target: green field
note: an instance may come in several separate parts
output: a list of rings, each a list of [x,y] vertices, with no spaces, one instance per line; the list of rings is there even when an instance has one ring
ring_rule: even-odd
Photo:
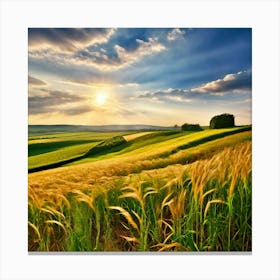
[[[154,154],[160,157],[161,154],[165,155],[191,147],[187,144],[194,146],[224,137],[224,135],[231,135],[248,128],[241,127],[241,128],[212,130],[207,130],[199,132],[165,131],[147,132],[143,134],[142,132],[137,133],[133,132],[105,132],[65,133],[34,136],[30,137],[28,153],[29,153],[28,167],[30,171],[37,168],[47,169],[55,164],[59,166],[77,164],[115,157],[123,157],[149,153],[149,158]],[[101,145],[106,141],[112,141],[116,136],[135,135],[140,137],[130,138],[132,140],[122,142],[121,145],[112,146],[111,144],[107,145],[105,150],[96,149],[96,152],[93,148]]]
[[[29,247],[29,251],[247,251],[251,249],[251,126],[226,129],[208,129],[198,132],[169,131],[75,132],[30,135],[29,140]]]
[[[124,135],[128,134],[130,132],[79,132],[77,133],[73,132],[73,133],[41,134],[35,136],[33,135],[29,137],[28,144],[28,168],[31,169],[50,165],[56,163],[63,162],[70,159],[76,158],[84,154],[96,145],[107,139],[117,136]]]

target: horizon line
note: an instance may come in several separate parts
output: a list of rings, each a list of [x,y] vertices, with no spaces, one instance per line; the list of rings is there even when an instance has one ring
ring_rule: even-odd
[[[61,124],[57,123],[59,124],[28,124],[28,126],[32,125],[35,126],[35,125],[40,126],[150,126],[167,127],[175,127],[176,125],[179,127],[183,125],[184,124],[180,125],[177,124],[173,125],[163,125],[145,124],[106,124],[102,125],[86,124]],[[250,124],[239,124],[234,126],[241,126],[252,125],[252,123],[248,123]],[[202,126],[209,126],[209,124],[202,124],[196,123],[194,124],[198,124]],[[185,123],[192,124],[192,123],[185,122]]]

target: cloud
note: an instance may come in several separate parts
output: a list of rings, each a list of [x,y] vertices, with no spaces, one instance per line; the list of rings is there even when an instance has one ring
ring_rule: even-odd
[[[164,45],[158,42],[157,38],[149,38],[146,42],[142,40],[138,39],[136,39],[137,44],[138,42],[138,46],[135,50],[131,51],[127,51],[122,47],[118,45],[115,46],[115,49],[118,56],[119,63],[122,65],[126,65],[134,62],[140,60],[141,57],[150,55],[154,53],[160,52],[165,49]]]
[[[217,95],[222,95],[226,94],[230,92],[236,92],[240,93],[245,92],[250,92],[252,87],[252,81],[251,72],[245,71],[240,71],[240,72],[233,74],[229,74],[225,76],[224,77],[224,78],[209,82],[200,87],[195,88],[191,89],[192,92],[203,93]]]
[[[164,99],[170,99],[176,101],[190,102],[192,93],[188,90],[182,89],[176,89],[168,88],[170,89],[151,92],[147,92],[138,96],[140,98],[149,98],[153,100],[158,101]]]
[[[90,46],[96,44],[106,43],[114,33],[115,29],[89,28],[30,28],[28,34],[29,53],[30,52],[38,51],[42,52],[49,49],[56,52],[62,53],[66,53],[70,54]]]
[[[67,92],[52,90],[41,90],[42,92],[41,94],[33,95],[28,98],[28,105],[29,113],[30,115],[37,114],[47,113],[51,112],[60,111],[62,105],[78,102],[86,100],[85,98],[77,95],[71,94]]]
[[[234,74],[227,74],[224,78],[209,82],[205,84],[200,87],[189,89],[175,89],[169,88],[169,89],[150,92],[149,91],[138,95],[138,98],[148,98],[152,100],[158,101],[167,99],[177,101],[190,102],[194,99],[219,99],[226,95],[240,93],[251,93],[251,72],[243,71],[239,72]]]
[[[184,37],[182,36],[186,33],[178,28],[176,28],[174,29],[167,34],[167,40],[169,41],[173,41]]]
[[[66,115],[72,116],[73,115],[77,115],[89,112],[94,110],[94,107],[89,105],[79,105],[81,106],[76,106],[62,110],[61,112],[65,114]]]
[[[165,50],[165,46],[159,42],[157,38],[149,38],[147,42],[136,38],[137,46],[134,50],[128,50],[121,46],[116,44],[114,47],[115,55],[109,56],[105,54],[101,51],[99,52],[87,50],[77,53],[74,57],[69,57],[69,61],[79,64],[91,65],[101,70],[117,70],[127,66],[138,61],[143,57],[151,55]]]
[[[47,84],[43,81],[37,78],[30,76],[28,76],[28,85],[31,86],[42,86]]]
[[[150,38],[146,41],[135,38],[136,48],[129,50],[118,44],[112,45],[112,51],[108,55],[103,46],[93,48],[89,47],[95,43],[108,42],[114,30],[107,31],[107,33],[96,34],[96,29],[91,29],[94,31],[86,31],[83,29],[66,29],[66,31],[63,29],[47,29],[45,32],[44,29],[38,29],[40,30],[31,32],[32,35],[29,41],[29,58],[37,60],[46,61],[63,65],[67,64],[72,65],[82,65],[91,67],[92,66],[100,70],[107,70],[111,71],[120,69],[138,61],[143,57],[151,55],[165,50],[165,46],[159,42],[157,38]]]

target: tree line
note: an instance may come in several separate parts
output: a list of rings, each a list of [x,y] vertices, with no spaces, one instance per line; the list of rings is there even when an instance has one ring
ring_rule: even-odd
[[[230,128],[235,126],[235,119],[234,115],[226,113],[223,113],[223,114],[212,117],[209,124],[210,129]],[[204,129],[198,124],[193,124],[185,123],[181,126],[181,130],[184,131],[200,131]],[[176,124],[175,127],[178,127]]]

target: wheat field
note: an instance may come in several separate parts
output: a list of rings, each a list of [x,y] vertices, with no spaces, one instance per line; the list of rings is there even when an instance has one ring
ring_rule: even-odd
[[[205,156],[205,151],[211,150],[211,143],[204,144],[199,152],[194,149],[192,161],[187,155],[191,154],[191,148],[187,154],[184,150],[164,158],[146,155],[139,156],[133,155],[126,158],[117,158],[38,172],[29,175],[28,204],[28,251],[186,251],[252,251],[251,227],[252,209],[251,203],[252,189],[252,160],[251,141],[236,141],[249,136],[247,131],[237,136],[228,136],[229,142],[217,140],[212,145],[217,148]]]

